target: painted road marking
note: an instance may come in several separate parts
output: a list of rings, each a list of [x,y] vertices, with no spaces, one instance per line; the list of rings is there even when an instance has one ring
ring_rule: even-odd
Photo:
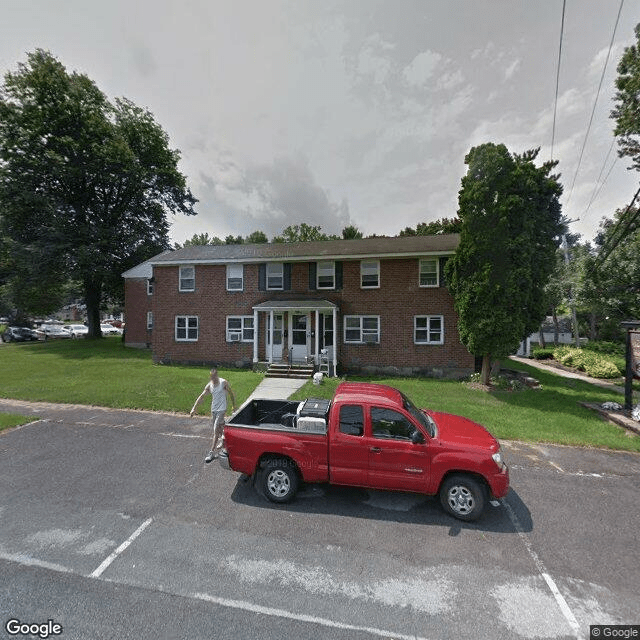
[[[350,631],[365,632],[379,637],[402,640],[428,640],[418,636],[401,634],[381,629],[347,624],[324,618],[303,614],[298,614],[283,610],[254,604],[249,602],[227,599],[214,596],[204,593],[192,593],[191,597],[222,606],[235,609],[246,611],[253,613],[283,618],[290,620],[320,625],[326,627]]]
[[[98,578],[113,562],[120,554],[124,552],[135,539],[140,536],[145,529],[150,525],[153,519],[149,518],[124,542],[101,563],[90,575],[91,577]]]
[[[582,640],[582,636],[579,625],[575,616],[569,607],[565,599],[560,592],[555,582],[548,572],[545,566],[533,548],[530,540],[524,531],[517,516],[509,503],[505,500],[503,501],[510,519],[515,529],[526,548],[536,567],[552,593],[563,615],[574,632],[577,640]]]

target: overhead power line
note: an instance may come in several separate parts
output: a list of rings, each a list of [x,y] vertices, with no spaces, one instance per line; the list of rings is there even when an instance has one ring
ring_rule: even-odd
[[[571,198],[576,181],[579,172],[587,141],[594,117],[596,107],[604,78],[611,51],[613,46],[615,35],[619,21],[624,2],[624,0],[621,0],[609,47],[604,65],[589,121],[579,157],[572,183],[567,201],[564,206],[567,206]]]
[[[594,262],[594,270],[598,265],[598,263],[602,264],[618,245],[633,223],[640,219],[640,208],[632,211],[633,206],[640,193],[640,187],[630,203],[620,217],[614,228],[598,254]],[[620,235],[616,238],[619,229],[621,229]],[[625,217],[629,214],[629,219],[625,221]]]
[[[617,154],[604,178],[601,183],[600,181],[616,141],[615,137],[613,136],[611,144],[607,153],[594,187],[590,200],[583,214],[585,217],[594,201],[598,198],[601,191],[608,179],[618,159]]]
[[[563,38],[566,0],[563,0],[561,24],[558,57],[556,79],[554,110],[552,132],[551,151],[551,155],[550,159],[553,160],[554,143],[555,139],[556,119],[559,88],[559,83],[561,63]]]

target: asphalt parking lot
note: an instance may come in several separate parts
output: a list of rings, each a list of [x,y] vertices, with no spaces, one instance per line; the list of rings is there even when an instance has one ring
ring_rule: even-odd
[[[563,447],[503,443],[513,488],[501,505],[491,508],[480,522],[468,525],[447,517],[433,498],[323,486],[307,487],[290,506],[280,507],[267,503],[241,476],[202,462],[210,441],[208,420],[178,415],[28,403],[0,400],[0,410],[39,416],[39,421],[0,433],[0,637],[26,637],[8,632],[6,622],[59,625],[63,639],[228,638],[513,638],[589,638],[589,624],[640,624],[640,515],[636,506],[640,484],[640,455]]]

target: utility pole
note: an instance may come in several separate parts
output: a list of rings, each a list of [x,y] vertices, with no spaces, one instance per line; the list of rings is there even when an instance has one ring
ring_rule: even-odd
[[[570,304],[572,315],[572,324],[574,331],[575,345],[578,349],[580,347],[579,338],[579,332],[575,304],[572,290],[570,290]],[[562,247],[564,255],[565,263],[568,267],[570,261],[568,244],[566,234],[563,234],[562,239]],[[577,222],[579,219],[567,221],[567,225],[574,222]]]

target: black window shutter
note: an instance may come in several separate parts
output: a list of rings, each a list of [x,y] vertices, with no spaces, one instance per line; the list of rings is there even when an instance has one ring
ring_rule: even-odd
[[[342,290],[343,286],[343,265],[342,261],[335,261],[335,286],[336,290]]]
[[[316,276],[317,272],[317,266],[315,262],[309,262],[309,290],[317,290],[317,280]]]
[[[259,278],[258,287],[260,291],[266,291],[266,264],[259,264]]]
[[[292,268],[292,263],[284,263],[283,268],[283,289],[287,291],[291,290]]]

